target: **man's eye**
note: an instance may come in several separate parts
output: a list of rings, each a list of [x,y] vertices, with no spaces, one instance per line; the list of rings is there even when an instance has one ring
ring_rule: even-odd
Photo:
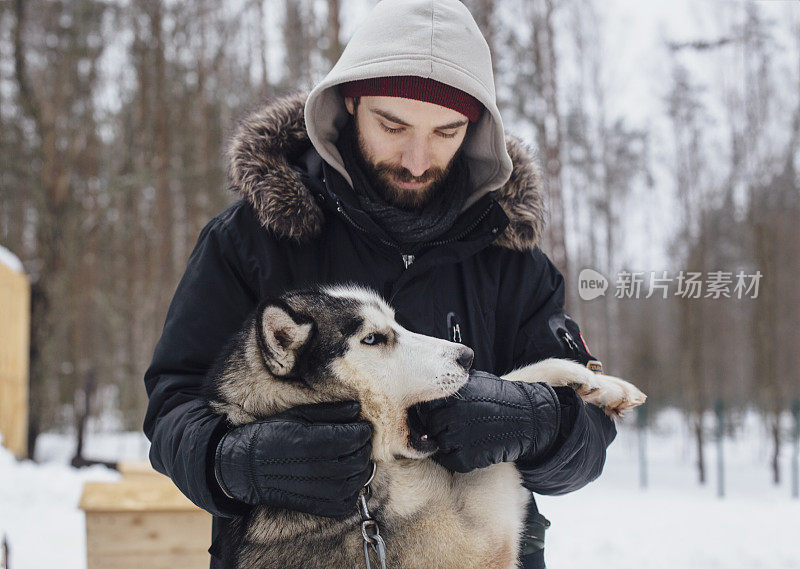
[[[457,132],[450,133],[446,133],[438,131],[437,130],[437,134],[443,138],[453,138],[456,136]]]
[[[380,123],[381,127],[387,132],[393,134],[395,134],[400,132],[404,129],[402,128],[391,128],[387,126],[382,123]]]
[[[376,345],[381,344],[386,342],[386,337],[382,334],[372,333],[362,339],[361,343],[368,345]]]

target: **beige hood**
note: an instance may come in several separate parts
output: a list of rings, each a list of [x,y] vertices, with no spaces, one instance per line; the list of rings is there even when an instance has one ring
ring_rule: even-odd
[[[476,23],[466,7],[459,0],[383,0],[377,4],[355,32],[337,63],[324,79],[311,91],[305,105],[305,122],[310,140],[322,157],[352,183],[335,144],[340,128],[347,122],[347,111],[336,86],[345,82],[376,77],[413,75],[432,79],[460,89],[478,99],[486,108],[480,120],[471,126],[468,137],[464,143],[464,153],[468,157],[473,190],[465,206],[469,206],[485,194],[503,186],[511,175],[512,163],[506,148],[504,129],[497,106],[490,51]]]

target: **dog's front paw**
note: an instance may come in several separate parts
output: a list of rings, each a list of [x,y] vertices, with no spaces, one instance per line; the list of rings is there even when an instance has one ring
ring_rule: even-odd
[[[571,385],[585,401],[602,408],[606,414],[612,417],[621,417],[627,411],[645,402],[647,396],[634,385],[626,381],[612,376],[596,375],[591,381],[577,385]]]
[[[563,386],[570,386],[580,395],[583,400],[601,407],[609,416],[620,417],[624,412],[645,402],[647,396],[632,384],[617,377],[595,373],[579,363],[564,359],[551,358],[511,371],[502,378],[513,381],[544,382],[554,387]]]

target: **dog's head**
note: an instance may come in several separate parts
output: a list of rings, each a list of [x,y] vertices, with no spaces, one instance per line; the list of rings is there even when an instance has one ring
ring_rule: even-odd
[[[408,409],[417,403],[452,395],[466,382],[474,353],[465,346],[440,339],[410,332],[396,322],[392,308],[374,292],[360,287],[338,286],[291,292],[276,300],[264,302],[259,307],[254,320],[255,350],[250,350],[247,367],[261,370],[259,382],[251,382],[251,398],[260,399],[273,413],[295,405],[315,402],[354,399],[360,401],[364,418],[374,424],[373,457],[378,460],[389,460],[395,457],[424,458],[436,451],[435,445],[415,427],[420,424],[414,416],[408,418]]]

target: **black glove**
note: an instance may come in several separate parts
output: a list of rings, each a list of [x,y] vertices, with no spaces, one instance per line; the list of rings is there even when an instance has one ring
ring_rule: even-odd
[[[531,462],[544,455],[556,438],[561,420],[561,407],[554,389],[545,383],[528,383],[503,380],[487,372],[471,371],[469,380],[454,396],[420,404],[414,407],[419,419],[429,437],[438,444],[439,451],[431,457],[450,471],[466,472],[501,462]]]
[[[372,467],[370,462],[372,427],[368,421],[358,421],[360,407],[357,402],[339,402],[296,407],[267,419],[239,426],[226,433],[218,443],[215,454],[214,469],[217,481],[225,494],[234,499],[252,505],[266,505],[330,517],[341,517],[356,511],[358,493],[371,475]]]

